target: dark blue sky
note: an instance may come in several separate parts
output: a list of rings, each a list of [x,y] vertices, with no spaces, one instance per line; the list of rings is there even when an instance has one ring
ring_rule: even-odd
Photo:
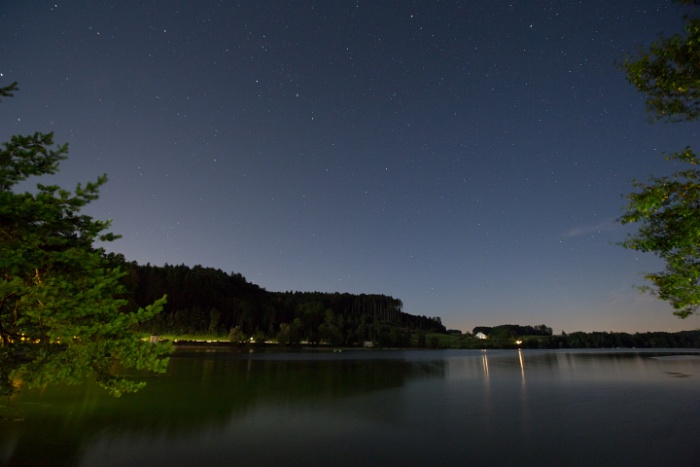
[[[664,1],[366,1],[32,1],[8,0],[0,5],[0,85],[18,81],[21,91],[0,104],[0,135],[54,130],[57,142],[70,143],[70,157],[53,182],[69,187],[107,172],[110,181],[88,213],[113,220],[113,231],[124,237],[108,247],[139,263],[204,265],[239,273],[266,289],[388,294],[403,300],[406,313],[440,316],[448,327],[469,330],[478,325],[547,323],[555,332],[583,330],[645,331],[697,329],[699,319],[677,320],[668,306],[632,288],[644,283],[642,273],[663,267],[658,260],[616,247],[627,230],[617,224],[631,180],[672,170],[661,154],[698,144],[697,124],[651,124],[642,99],[614,64],[663,33],[677,32],[683,19],[675,3]]]

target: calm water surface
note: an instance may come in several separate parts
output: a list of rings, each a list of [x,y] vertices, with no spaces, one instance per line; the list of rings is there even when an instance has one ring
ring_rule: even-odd
[[[267,465],[293,466],[432,465],[700,465],[700,352],[562,351],[366,351],[277,353],[202,351],[177,351],[166,376],[149,377],[146,390],[114,400],[94,385],[58,387],[24,393],[7,404],[0,402],[0,415],[23,421],[0,421],[0,465],[105,466],[146,465],[190,466]]]

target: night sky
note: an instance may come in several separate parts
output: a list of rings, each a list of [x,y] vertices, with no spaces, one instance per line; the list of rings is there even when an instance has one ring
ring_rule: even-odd
[[[633,288],[644,283],[643,273],[662,269],[660,260],[616,246],[630,229],[617,224],[633,179],[665,174],[674,168],[661,155],[698,143],[697,124],[651,123],[643,99],[615,65],[660,34],[680,31],[683,16],[674,2],[634,0],[304,1],[55,1],[5,0],[0,3],[0,86],[17,80],[21,90],[0,104],[0,141],[16,133],[55,132],[56,143],[69,142],[70,154],[57,176],[41,181],[71,188],[106,172],[110,180],[86,212],[100,219],[113,219],[112,231],[124,236],[107,247],[138,263],[201,265],[238,273],[267,290],[378,293],[401,299],[407,313],[441,317],[446,327],[469,331],[476,325],[547,324],[557,333],[578,331],[673,331],[698,328],[699,318],[674,318],[671,307]]]

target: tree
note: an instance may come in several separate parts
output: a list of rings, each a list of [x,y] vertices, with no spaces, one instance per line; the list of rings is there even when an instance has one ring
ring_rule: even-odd
[[[236,326],[231,328],[228,335],[229,342],[237,345],[245,343],[246,339],[244,334],[240,327]]]
[[[626,72],[628,81],[647,96],[646,100],[647,108],[656,118],[674,121],[691,121],[700,118],[700,18],[686,16],[685,35],[676,34],[670,37],[662,37],[650,46],[648,51],[640,51],[640,57],[627,57],[622,65]],[[697,8],[700,4],[700,0],[683,0],[679,2]]]
[[[666,156],[668,160],[688,164],[685,169],[664,177],[650,177],[646,184],[635,180],[632,185],[639,191],[627,195],[628,205],[620,220],[622,224],[640,223],[639,231],[629,235],[622,245],[627,248],[644,252],[652,252],[665,261],[665,271],[645,275],[653,285],[640,288],[670,303],[679,317],[684,318],[697,311],[700,304],[700,169],[700,158],[687,146],[683,151]],[[700,119],[700,18],[686,16],[685,33],[661,39],[635,59],[627,58],[623,64],[628,80],[647,96],[647,109],[660,119],[667,119],[674,122]],[[694,14],[700,4],[699,0],[686,0],[681,3],[695,7]]]
[[[627,195],[629,203],[627,211],[622,218],[623,223],[641,223],[639,229],[634,235],[630,235],[622,244],[627,248],[645,252],[652,252],[665,261],[665,271],[645,274],[646,278],[655,286],[641,288],[670,303],[675,308],[674,315],[684,318],[696,311],[700,305],[700,172],[697,168],[700,160],[688,147],[685,151],[669,156],[669,158],[687,163],[691,167],[668,176],[651,178],[649,183],[634,182],[634,186],[641,191]]]
[[[61,161],[67,158],[68,145],[54,146],[52,133],[37,133],[27,136],[15,135],[0,148],[0,345],[0,388],[5,395],[13,393],[18,383],[31,387],[42,386],[49,383],[77,383],[92,377],[113,395],[136,391],[145,384],[119,375],[117,367],[164,372],[168,362],[169,344],[144,342],[133,330],[137,325],[151,319],[163,308],[165,297],[144,308],[133,311],[126,311],[125,289],[120,280],[124,275],[115,256],[108,255],[94,243],[113,241],[117,236],[108,232],[109,222],[96,220],[80,212],[82,208],[98,198],[99,187],[106,182],[106,175],[84,185],[78,184],[73,194],[54,185],[37,184],[35,192],[15,193],[16,186],[31,177],[55,174]],[[18,88],[13,84],[0,90],[0,96],[10,96]]]

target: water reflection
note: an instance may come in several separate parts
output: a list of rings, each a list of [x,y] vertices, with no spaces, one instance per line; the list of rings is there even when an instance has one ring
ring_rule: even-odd
[[[518,354],[520,365],[522,378],[523,384],[524,386],[525,380],[525,374],[524,361],[523,354],[521,349],[518,349]]]
[[[11,400],[4,412],[21,413],[22,423],[0,425],[0,437],[5,441],[0,446],[2,465],[22,465],[35,449],[38,433],[44,439],[54,439],[45,447],[64,460],[53,465],[74,465],[83,445],[121,433],[156,433],[170,437],[205,430],[222,430],[234,420],[246,417],[260,407],[282,407],[303,404],[312,407],[321,403],[404,386],[412,381],[445,377],[446,362],[442,359],[404,358],[398,353],[387,355],[379,353],[357,355],[352,352],[337,355],[314,353],[266,353],[198,352],[190,351],[174,354],[166,377],[149,377],[147,388],[136,394],[114,400],[93,384],[68,387],[51,387],[44,390],[29,391]],[[44,436],[48,429],[50,436]]]
[[[488,357],[487,352],[484,348],[482,351],[482,360],[484,371],[485,381],[488,381]]]
[[[13,412],[21,411],[24,422],[0,422],[0,465],[131,465],[144,462],[159,465],[272,465],[433,464],[438,457],[446,463],[483,462],[494,466],[521,463],[587,465],[622,454],[644,465],[664,451],[665,464],[681,465],[688,454],[700,454],[690,440],[700,435],[694,427],[700,411],[696,395],[700,387],[700,358],[697,353],[680,354],[508,350],[481,351],[289,353],[178,352],[166,377],[151,377],[144,392],[114,400],[92,385],[29,392],[11,401]]]

